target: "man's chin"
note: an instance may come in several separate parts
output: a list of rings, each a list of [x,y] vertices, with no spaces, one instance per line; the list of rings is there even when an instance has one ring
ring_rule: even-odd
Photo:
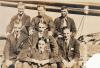
[[[24,13],[19,13],[19,16],[22,16],[23,14]]]

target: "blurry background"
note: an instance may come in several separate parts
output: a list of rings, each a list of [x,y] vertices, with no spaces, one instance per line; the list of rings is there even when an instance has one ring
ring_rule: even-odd
[[[93,34],[91,33],[96,33],[100,32],[100,16],[95,16],[89,15],[85,16],[84,21],[83,19],[84,23],[82,25],[82,19],[84,15],[80,14],[70,14],[69,12],[68,16],[74,19],[78,32],[77,36],[75,37],[77,38],[82,35]],[[10,22],[11,18],[12,17],[17,14],[17,8],[2,6],[0,6],[0,36],[4,36],[5,35],[6,27]],[[55,0],[57,1],[51,0],[40,0],[40,1],[48,1],[47,2],[51,1],[49,2],[53,1],[51,2],[57,2],[68,3],[68,2],[72,3],[76,2],[74,3],[79,2],[80,3],[81,1],[81,3],[85,2],[83,3],[87,2],[85,3],[91,2],[96,3],[100,3],[100,0]],[[31,17],[32,18],[36,16],[37,15],[37,11],[33,9],[25,9],[25,13]],[[51,17],[53,18],[53,20],[61,15],[59,14],[61,13],[55,12],[53,12],[47,11],[46,14]],[[0,56],[2,54],[3,50],[3,49],[5,42],[4,40],[0,40]],[[94,51],[98,49],[97,48],[99,49],[97,50],[99,51],[96,51],[100,53],[100,46],[98,47],[96,47],[95,48]],[[87,50],[88,50],[91,52],[92,51],[94,50],[91,50],[89,50],[90,48],[90,46],[91,48],[92,49],[95,47],[93,46],[92,48],[91,45],[90,45]],[[83,49],[84,52],[84,48],[85,48],[87,47],[82,47],[81,50]],[[80,24],[80,22],[81,23],[81,27]],[[34,1],[39,1],[37,0]],[[80,26],[80,29],[79,27]]]

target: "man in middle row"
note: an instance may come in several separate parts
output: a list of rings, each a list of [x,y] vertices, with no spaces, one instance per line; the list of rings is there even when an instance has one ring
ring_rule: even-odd
[[[56,63],[58,60],[59,62],[58,57],[58,46],[55,39],[54,40],[53,36],[48,35],[48,31],[47,27],[45,23],[39,23],[39,25],[37,31],[32,28],[30,28],[29,33],[30,33],[30,30],[34,30],[32,34],[31,33],[30,36],[27,40],[26,38],[26,42],[22,45],[26,46],[24,45],[28,45],[28,48],[23,48],[19,54],[17,58],[19,61],[23,63],[23,64],[22,68],[30,68],[32,66],[34,68],[39,68],[37,67],[46,68],[57,68]]]

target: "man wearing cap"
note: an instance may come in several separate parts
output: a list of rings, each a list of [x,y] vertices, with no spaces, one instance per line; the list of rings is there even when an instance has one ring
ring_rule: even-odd
[[[32,27],[29,28],[29,34],[30,35],[27,40],[26,38],[26,42],[23,43],[23,47],[21,48],[23,48],[19,54],[17,58],[20,62],[23,62],[23,67],[25,68],[29,68],[31,64],[33,68],[41,67],[44,68],[50,68],[48,67],[52,68],[56,68],[57,67],[56,63],[58,60],[57,61],[58,53],[58,46],[55,39],[52,37],[54,36],[48,35],[48,31],[47,26],[43,21],[43,23],[39,23],[38,25],[38,29],[36,30]],[[27,48],[24,46],[28,46]],[[46,51],[45,49],[46,47]],[[44,46],[41,46],[42,45]]]
[[[24,3],[20,2],[18,4],[18,8],[17,6],[18,10],[18,14],[12,17],[10,22],[7,27],[6,33],[9,37],[9,34],[13,32],[14,25],[16,25],[22,27],[23,25],[27,28],[30,24],[30,16],[26,15],[24,12],[25,7]]]
[[[57,18],[54,20],[55,28],[55,35],[54,33],[55,37],[60,36],[61,36],[61,33],[64,28],[69,28],[71,33],[72,37],[75,36],[76,32],[77,32],[76,29],[75,23],[73,19],[69,17],[68,16],[68,8],[67,10],[66,6],[63,6],[61,9],[61,16]]]

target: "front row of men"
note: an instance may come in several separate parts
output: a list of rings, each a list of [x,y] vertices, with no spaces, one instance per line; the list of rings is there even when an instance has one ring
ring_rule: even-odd
[[[37,8],[38,12],[38,16],[34,17],[30,24],[30,17],[25,14],[23,10],[24,10],[24,8],[23,3],[19,3],[18,8],[18,14],[12,18],[11,22],[10,23],[7,27],[7,39],[4,51],[4,62],[2,66],[2,68],[8,68],[12,67],[19,68],[79,68],[78,62],[79,60],[80,55],[79,48],[80,44],[78,42],[74,37],[74,36],[76,32],[76,28],[75,24],[73,20],[67,16],[67,11],[66,7],[62,7],[61,12],[61,16],[55,19],[54,23],[52,19],[52,18],[46,15],[45,12],[46,9],[45,6],[41,5],[38,5]]]

